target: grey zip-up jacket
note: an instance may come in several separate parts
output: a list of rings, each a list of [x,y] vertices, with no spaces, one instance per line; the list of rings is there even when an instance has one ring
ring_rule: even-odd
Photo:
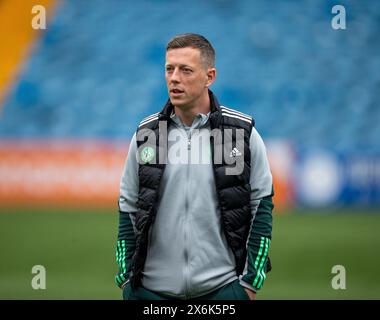
[[[155,221],[150,229],[147,255],[143,273],[142,284],[146,289],[170,296],[184,299],[202,296],[223,286],[237,279],[233,254],[228,245],[222,229],[212,166],[210,158],[210,128],[208,122],[208,115],[198,114],[190,127],[184,125],[176,115],[172,114],[168,132],[168,162],[160,185],[158,210]],[[272,195],[272,178],[263,141],[257,131],[253,127],[250,139],[251,159],[251,197],[252,220],[253,222],[261,199]],[[127,158],[121,180],[119,201],[120,215],[127,212],[134,228],[135,216],[139,185],[136,134],[131,141]],[[133,241],[129,241],[131,249],[122,255],[121,244],[117,246],[117,261],[119,265],[119,279],[128,281],[128,271],[126,267],[133,254]],[[240,284],[255,291],[262,286],[254,285],[243,280],[248,271],[250,263],[253,267],[254,261],[248,262],[250,256],[249,245],[251,237],[247,241],[248,251],[246,267],[240,279]],[[263,257],[263,250],[261,246],[255,250],[255,258],[260,250]],[[126,221],[126,217],[120,217],[120,225]],[[258,273],[258,277],[266,276]],[[116,281],[119,285],[124,281]],[[269,224],[271,229],[271,215]],[[267,254],[269,242],[266,248]]]

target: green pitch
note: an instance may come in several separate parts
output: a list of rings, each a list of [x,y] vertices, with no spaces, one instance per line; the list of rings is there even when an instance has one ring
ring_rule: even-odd
[[[121,292],[114,283],[114,277],[116,266],[114,251],[117,229],[118,217],[115,212],[104,210],[91,211],[39,210],[0,210],[0,299],[121,299]],[[349,212],[320,213],[299,212],[291,214],[274,215],[273,236],[270,252],[273,268],[258,296],[259,299],[380,299],[380,212],[355,213]],[[32,270],[33,265],[43,265],[46,269],[46,290],[33,290],[31,283],[33,277]],[[331,269],[335,265],[344,265],[346,272],[346,290],[334,290],[330,284],[334,276]]]

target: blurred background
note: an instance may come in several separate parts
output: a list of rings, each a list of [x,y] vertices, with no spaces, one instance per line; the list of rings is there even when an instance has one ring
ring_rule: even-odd
[[[217,80],[212,88],[222,104],[252,115],[267,147],[275,183],[275,206],[273,222],[273,238],[270,251],[273,266],[258,299],[380,299],[380,53],[380,2],[368,0],[315,1],[215,0],[202,1],[144,0],[139,1],[113,0],[0,0],[0,299],[121,299],[121,292],[113,282],[117,267],[114,255],[118,222],[117,202],[120,177],[131,137],[141,119],[160,110],[167,99],[164,77],[165,45],[174,34],[189,32],[200,33],[210,40],[216,51]],[[46,269],[46,290],[34,290],[31,285],[33,265],[43,265]],[[346,29],[334,29],[332,7],[337,4],[343,5],[346,11]],[[39,14],[31,10],[36,4],[46,8],[46,29],[34,30],[31,21]],[[345,269],[345,289],[334,290],[332,268],[341,264]]]

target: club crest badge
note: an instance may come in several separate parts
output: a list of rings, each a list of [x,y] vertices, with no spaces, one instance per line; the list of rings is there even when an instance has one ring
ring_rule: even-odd
[[[155,153],[154,148],[147,146],[149,147],[144,147],[140,154],[141,161],[144,163],[148,163],[152,161],[154,159],[155,155]]]

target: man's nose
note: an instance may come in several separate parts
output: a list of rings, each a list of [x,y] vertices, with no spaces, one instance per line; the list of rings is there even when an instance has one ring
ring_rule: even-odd
[[[179,70],[176,68],[175,68],[171,76],[170,81],[173,82],[177,83],[180,82]]]

